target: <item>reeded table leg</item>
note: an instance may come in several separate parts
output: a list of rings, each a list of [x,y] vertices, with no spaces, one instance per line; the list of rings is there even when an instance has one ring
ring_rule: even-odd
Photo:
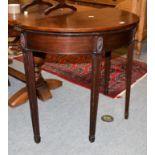
[[[100,80],[99,82],[100,76],[100,70],[102,55],[100,54],[93,54],[92,59],[93,59],[92,64],[92,82],[91,93],[90,110],[90,123],[89,140],[90,142],[94,142],[95,141],[95,137],[96,123],[97,112],[98,106],[99,90]]]
[[[36,92],[35,75],[34,70],[33,55],[31,51],[23,51],[24,63],[25,70],[25,74],[27,82],[27,87],[29,99],[30,108],[32,123],[34,135],[34,139],[36,143],[39,143],[41,139],[40,136],[39,122],[38,109],[37,97]]]
[[[128,119],[129,113],[129,109],[130,95],[131,84],[132,72],[133,55],[134,43],[130,44],[132,45],[129,45],[128,49],[127,62],[126,78],[126,91],[125,106],[125,119]]]
[[[108,89],[110,77],[110,73],[111,59],[111,51],[105,51],[105,68],[104,66],[105,70],[104,74],[105,72],[104,81],[104,94],[107,95],[108,93]]]

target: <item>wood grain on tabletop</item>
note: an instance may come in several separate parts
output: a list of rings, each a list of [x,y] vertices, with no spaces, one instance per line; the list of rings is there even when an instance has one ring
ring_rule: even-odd
[[[137,23],[138,21],[138,17],[125,11],[118,10],[117,8],[108,8],[100,9],[89,7],[80,6],[74,5],[78,8],[76,12],[72,12],[71,10],[67,9],[59,9],[50,13],[49,15],[44,15],[41,7],[40,6],[40,11],[36,11],[36,9],[31,9],[31,11],[29,11],[28,15],[21,14],[17,15],[15,19],[13,21],[12,15],[9,15],[9,24],[16,24],[21,26],[19,27],[26,29],[42,31],[57,32],[92,32],[108,30],[115,29],[120,29],[126,26],[130,26],[130,24]],[[124,23],[119,23],[122,22]]]

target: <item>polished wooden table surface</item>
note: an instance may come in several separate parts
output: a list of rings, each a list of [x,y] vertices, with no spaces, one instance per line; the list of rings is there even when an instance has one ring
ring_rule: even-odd
[[[23,14],[17,15],[16,14],[16,18],[14,21],[12,15],[9,15],[9,25],[13,24],[20,25],[20,28],[33,30],[37,31],[62,32],[94,32],[108,30],[115,30],[123,28],[129,26],[133,25],[133,21],[136,20],[138,21],[137,16],[134,15],[124,11],[120,11],[117,9],[112,8],[98,9],[94,9],[96,8],[85,11],[83,11],[77,10],[76,12],[68,11],[67,9],[61,10],[57,10],[49,15],[47,16],[38,11],[30,12],[27,16]],[[123,23],[119,23],[123,21],[125,22]]]
[[[117,9],[105,8],[107,9],[97,9],[87,10],[81,11],[80,7],[76,6],[78,11],[74,12],[67,9],[62,9],[54,11],[47,16],[37,11],[32,11],[26,16],[22,14],[13,18],[10,14],[9,17],[9,25],[13,25],[15,29],[21,32],[21,39],[20,39],[23,51],[24,59],[25,73],[26,71],[27,86],[29,98],[31,115],[34,134],[34,139],[36,143],[39,143],[41,139],[40,137],[39,122],[37,101],[36,90],[36,86],[34,70],[33,53],[54,54],[81,54],[83,55],[88,54],[92,56],[92,82],[90,102],[90,123],[89,138],[90,142],[94,142],[95,139],[96,121],[98,104],[99,92],[100,76],[100,67],[102,58],[105,58],[105,87],[108,88],[109,70],[110,68],[110,58],[112,50],[124,46],[128,46],[127,65],[127,70],[125,111],[125,117],[127,120],[129,111],[130,87],[131,83],[132,63],[134,40],[134,36],[136,27],[139,20],[137,16],[124,11],[121,11]],[[109,93],[107,88],[106,91],[105,93]],[[79,97],[77,94],[77,98]]]

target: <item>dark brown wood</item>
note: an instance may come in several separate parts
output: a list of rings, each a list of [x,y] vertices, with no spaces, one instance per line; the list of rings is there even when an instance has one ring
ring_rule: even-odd
[[[14,25],[8,25],[8,36],[11,37],[15,37],[20,36],[20,32],[19,31],[15,31],[14,29]]]
[[[22,72],[19,71],[14,69],[15,68],[9,67],[8,68],[8,73],[9,75],[14,77],[20,80],[21,81],[25,82],[26,81],[25,76]]]
[[[76,11],[77,10],[76,7],[69,5],[64,1],[66,0],[57,0],[58,2],[59,3],[54,6],[52,6],[48,8],[44,11],[44,14],[47,15],[51,12],[58,9],[68,8],[72,10],[72,11]]]
[[[90,109],[90,121],[89,136],[89,140],[90,142],[94,142],[95,140],[96,122],[97,113],[98,105],[99,93],[100,77],[100,68],[102,56],[101,54],[93,54],[92,59],[92,83],[91,92]]]
[[[31,32],[27,32],[27,34],[26,39],[29,40],[29,41],[26,46],[29,49],[34,49],[38,51],[44,51],[42,52],[61,54],[85,54],[92,53],[92,49],[94,49],[95,44],[96,40],[97,39],[92,36],[85,36],[81,37],[71,36],[62,36],[52,35],[49,34],[45,35],[41,33],[37,33],[37,34]]]
[[[39,125],[38,109],[37,96],[36,91],[35,76],[34,69],[33,56],[31,51],[25,51],[23,50],[24,63],[26,79],[27,83],[28,94],[29,98],[30,108],[32,123],[34,135],[34,139],[36,143],[39,143],[41,141]]]
[[[116,30],[113,34],[113,32],[105,33],[104,36],[104,48],[109,51],[112,50],[119,48],[123,46],[128,46],[131,42],[132,38],[133,40],[133,36],[132,34],[133,28],[129,27],[124,30],[126,31],[117,31],[116,33]]]
[[[69,33],[78,32],[76,33],[84,32],[82,33],[101,32],[115,30],[120,30],[137,24],[139,20],[137,16],[133,14],[129,13],[125,11],[121,11],[115,8],[108,8],[100,9],[83,7],[87,9],[85,10],[81,9],[81,7],[77,7],[77,11],[75,12],[70,12],[66,9],[58,11],[53,12],[53,13],[47,16],[45,15],[41,15],[38,11],[36,12],[31,12],[27,17],[23,14],[15,16],[17,17],[14,20],[12,15],[9,15],[9,25],[15,24],[16,22],[17,26],[19,24],[21,29],[24,29],[37,31],[56,32]],[[121,23],[119,22],[123,22],[123,24]],[[105,20],[100,20],[103,19]]]
[[[94,44],[95,46],[96,38],[92,35],[96,35],[94,34],[85,36],[77,37],[76,34],[70,34],[74,36],[68,36],[61,34],[58,38],[58,34],[54,33],[47,33],[46,35],[41,32],[34,33],[31,31],[27,31],[27,36],[26,36],[29,41],[26,46],[29,49],[35,49],[36,51],[40,51],[52,54],[52,53],[61,54],[88,54],[92,52],[92,49],[94,49]],[[126,29],[126,31],[118,31],[106,33],[103,35],[104,43],[104,48],[107,50],[111,50],[116,49],[123,46],[128,46],[130,43],[132,39],[132,27],[130,27]],[[46,47],[45,45],[46,43]]]
[[[125,113],[124,115],[125,119],[128,119],[129,115],[129,110],[130,96],[131,83],[132,73],[132,68],[133,54],[134,46],[134,42],[133,42],[129,45],[128,49],[127,58],[127,63],[126,78],[126,91],[125,106]]]
[[[36,5],[46,5],[49,7],[44,10],[44,14],[47,15],[51,12],[58,9],[67,8],[71,9],[72,11],[76,11],[76,7],[69,5],[64,1],[66,0],[57,0],[58,2],[58,3],[54,5],[49,2],[41,0],[33,0],[33,1],[21,7],[23,8],[21,9],[22,11],[23,12],[29,8],[30,7]]]
[[[29,71],[33,72],[32,51],[40,53],[41,52],[51,54],[87,54],[92,55],[92,86],[91,91],[90,114],[90,122],[89,139],[92,143],[95,139],[96,122],[98,102],[99,95],[100,71],[100,66],[101,60],[104,55],[103,51],[112,51],[112,50],[126,45],[129,46],[133,41],[136,26],[139,20],[137,16],[127,12],[109,8],[105,9],[97,9],[87,10],[80,11],[82,8],[77,6],[77,11],[73,13],[69,13],[65,9],[62,11],[55,11],[48,16],[41,15],[37,12],[30,14],[29,18],[25,17],[22,15],[17,16],[16,21],[17,25],[16,27],[22,32],[21,37],[21,45],[25,52],[25,68],[27,71],[27,76],[28,86],[30,86],[30,82],[35,83],[35,79],[33,78],[30,79],[30,73],[28,74]],[[129,73],[131,72],[131,58],[133,54],[132,50],[129,48],[128,56],[127,83],[127,88],[125,110],[125,117],[128,112],[129,104],[130,93],[131,77]],[[34,86],[29,89],[29,94],[30,106],[34,101],[34,105],[37,105],[36,92],[36,88]],[[38,122],[38,113],[31,107],[32,114],[36,119],[32,119],[33,124],[33,129],[35,129],[34,135],[36,136],[36,131],[37,133],[39,129]],[[15,21],[12,21],[9,16],[9,25],[15,23]],[[108,70],[107,72],[107,78],[109,75]],[[30,60],[28,63],[28,58]]]
[[[11,86],[11,84],[9,80],[8,81],[8,86]]]
[[[52,98],[52,93],[49,91],[57,88],[58,88],[62,86],[62,81],[54,79],[48,79],[44,80],[40,74],[40,77],[36,76],[35,76],[37,88],[36,87],[37,91],[37,95],[40,100],[45,101],[51,98]],[[14,94],[9,98],[8,105],[13,108],[14,108],[23,104],[28,100],[28,97],[27,88],[25,87],[21,89]],[[25,74],[10,67],[9,66],[8,71],[9,75],[14,77],[20,80],[21,81],[26,82],[25,75]],[[39,74],[38,72],[37,75]],[[35,59],[36,61],[36,58]]]
[[[12,64],[13,61],[10,57],[8,60],[8,64]]]
[[[40,53],[35,54],[34,60],[35,68],[35,78],[37,90],[37,95],[40,100],[45,101],[51,98],[52,98],[52,93],[49,91],[58,88],[62,86],[62,81],[54,79],[50,79],[44,80],[41,74],[41,66],[42,66],[44,62],[44,57],[43,54],[40,56],[39,57]],[[26,86],[18,91],[13,95],[10,97],[8,102],[9,106],[14,108],[15,107],[19,106],[23,104],[27,101],[28,97]],[[25,75],[25,74],[21,72],[10,67],[8,67],[8,71],[9,75],[14,77],[21,81],[26,82]],[[41,56],[42,56],[43,56],[42,59]]]
[[[41,67],[44,63],[45,57],[46,56],[45,53],[41,53],[33,52],[34,66],[35,75],[36,87],[38,91],[37,92],[37,96],[44,101],[50,98],[52,98],[52,95],[49,89],[48,88],[46,81],[44,80],[41,74]]]
[[[30,7],[36,5],[46,5],[50,7],[53,6],[50,2],[48,2],[41,0],[33,0],[33,1],[27,4],[23,5],[21,9],[22,11],[23,12],[29,8]]]
[[[41,74],[41,66],[44,64],[45,60],[45,54],[43,53],[35,53],[34,51],[34,55],[35,73],[35,79],[37,83],[37,96],[43,101],[45,101],[51,98],[52,98],[52,94],[50,91],[51,89],[55,89],[60,87],[61,85],[62,87],[62,82],[59,80],[54,79],[50,79],[44,80]],[[27,101],[28,97],[26,86],[18,91],[9,98],[8,105],[11,107],[15,107],[19,106],[23,104]],[[24,82],[26,81],[25,76],[23,73],[10,67],[8,67],[8,73],[9,75],[14,77]],[[17,42],[20,38],[20,32],[16,31],[12,25],[10,27],[10,24],[8,28],[9,32],[9,37],[15,37],[15,40],[14,40],[10,42],[12,44]],[[8,59],[8,63],[10,64],[14,61],[12,59]],[[9,87],[10,85],[10,81],[8,81]]]
[[[87,2],[83,2],[79,1],[68,0],[70,4],[72,4],[76,5],[74,4],[78,5],[87,6],[96,8],[100,8],[111,7],[111,6],[104,4],[97,4],[93,3],[89,2],[91,3]]]
[[[104,94],[107,95],[108,93],[108,89],[110,77],[110,73],[111,59],[111,51],[105,51],[105,65],[104,80]]]
[[[72,3],[80,4],[78,3],[85,5],[90,5],[94,7],[99,6],[103,6],[114,7],[115,6],[122,1],[125,1],[123,0],[69,0],[69,2],[74,2]]]

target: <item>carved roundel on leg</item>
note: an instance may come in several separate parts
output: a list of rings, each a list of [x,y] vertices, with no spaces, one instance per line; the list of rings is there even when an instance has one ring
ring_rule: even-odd
[[[97,42],[96,53],[101,53],[103,48],[103,37],[98,37]]]
[[[23,33],[21,33],[20,38],[21,47],[24,48],[25,48],[26,44],[26,42],[25,37]]]

